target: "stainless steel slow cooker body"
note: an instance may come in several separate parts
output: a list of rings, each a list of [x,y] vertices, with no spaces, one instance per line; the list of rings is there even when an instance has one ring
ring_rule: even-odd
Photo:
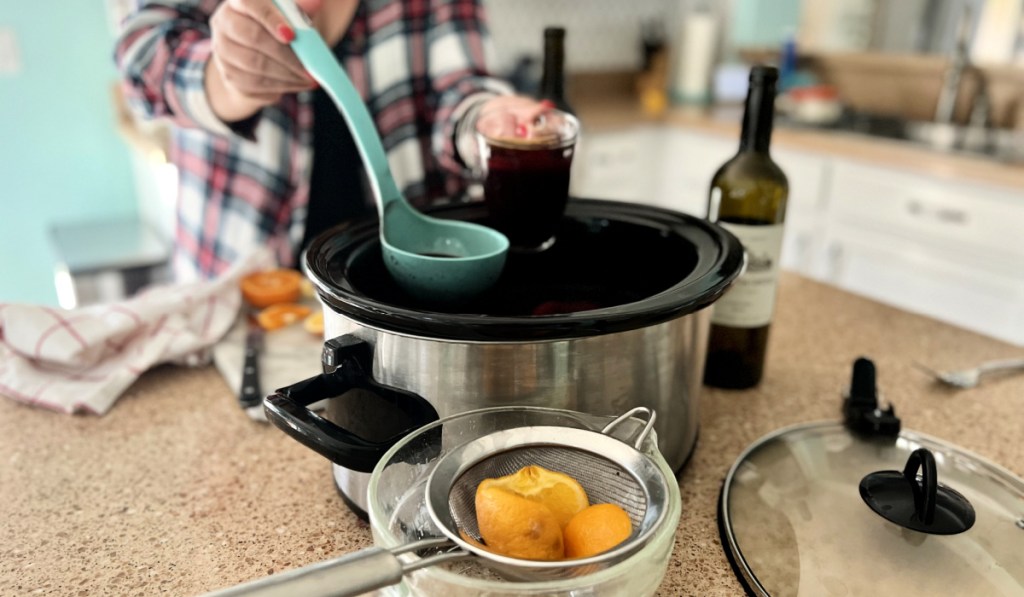
[[[610,416],[641,405],[659,412],[656,425],[660,451],[676,472],[684,465],[695,444],[698,427],[698,401],[712,305],[740,273],[743,263],[743,246],[724,229],[692,216],[652,207],[605,201],[571,200],[555,246],[543,255],[511,255],[498,287],[472,305],[425,305],[396,291],[379,261],[376,221],[328,231],[312,242],[303,264],[325,308],[324,375],[278,391],[264,402],[270,421],[333,461],[336,483],[351,507],[365,511],[365,489],[374,463],[400,437],[437,418],[485,407],[516,405],[543,406]],[[486,222],[486,213],[479,204],[436,209],[431,215]],[[330,397],[322,418],[304,407]]]

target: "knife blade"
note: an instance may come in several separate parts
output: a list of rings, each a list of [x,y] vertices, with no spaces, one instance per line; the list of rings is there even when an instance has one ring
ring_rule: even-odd
[[[247,326],[243,354],[244,352],[241,383],[238,396],[240,405],[243,409],[247,409],[259,406],[263,398],[260,381],[260,371],[259,360],[263,347],[264,331],[257,321],[255,309],[247,308],[246,319]]]

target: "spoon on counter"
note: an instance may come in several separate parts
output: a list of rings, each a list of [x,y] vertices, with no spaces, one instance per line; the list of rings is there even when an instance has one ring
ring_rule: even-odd
[[[302,64],[333,100],[351,130],[366,169],[377,205],[380,222],[380,239],[385,265],[396,282],[409,294],[436,303],[460,303],[468,300],[490,288],[502,273],[509,246],[508,238],[496,230],[474,223],[433,218],[418,212],[403,197],[392,175],[381,140],[365,104],[326,43],[305,15],[292,0],[275,0],[276,5],[295,32],[295,38],[290,45]]]

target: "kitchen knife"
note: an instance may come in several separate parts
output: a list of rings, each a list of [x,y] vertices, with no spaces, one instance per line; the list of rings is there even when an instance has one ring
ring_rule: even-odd
[[[263,347],[264,331],[257,321],[253,310],[249,310],[246,315],[246,323],[247,327],[245,341],[242,374],[239,392],[239,402],[243,410],[259,406],[263,398],[261,389],[259,359]]]

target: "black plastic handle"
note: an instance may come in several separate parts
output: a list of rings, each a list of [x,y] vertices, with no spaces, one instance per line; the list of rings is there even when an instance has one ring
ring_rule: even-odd
[[[904,528],[935,535],[951,535],[965,532],[972,527],[976,519],[974,508],[966,497],[950,487],[939,484],[935,458],[927,448],[918,448],[911,453],[906,462],[903,471],[887,470],[870,473],[862,479],[859,486],[861,497],[870,508],[881,517]],[[920,482],[917,476],[920,470]]]
[[[882,409],[879,404],[876,382],[876,372],[874,364],[870,359],[860,357],[854,362],[850,387],[843,401],[844,424],[855,433],[871,437],[895,439],[899,434],[901,427],[901,421],[895,414],[891,403],[886,409]]]
[[[936,499],[938,488],[935,458],[930,451],[924,448],[920,448],[913,451],[907,461],[903,471],[903,476],[911,486],[914,498],[914,508],[916,516],[926,525],[932,525],[935,519]],[[919,469],[921,473],[921,482],[917,482],[917,473]]]
[[[278,390],[264,399],[264,409],[269,421],[298,441],[339,465],[354,471],[369,473],[389,448],[412,431],[439,418],[433,406],[422,397],[412,392],[380,384],[372,379],[372,348],[364,341],[349,334],[326,342],[324,348],[324,373]],[[401,412],[411,422],[410,426],[383,440],[371,442],[309,410],[308,406],[322,400],[336,397],[354,389],[360,389],[373,393],[389,407]],[[387,417],[389,413],[383,412],[379,416]]]
[[[252,327],[259,325],[250,321],[246,323],[250,328],[247,332],[244,343],[244,357],[241,384],[239,392],[239,404],[244,409],[259,406],[263,396],[261,387],[259,358],[262,345],[262,331]]]

